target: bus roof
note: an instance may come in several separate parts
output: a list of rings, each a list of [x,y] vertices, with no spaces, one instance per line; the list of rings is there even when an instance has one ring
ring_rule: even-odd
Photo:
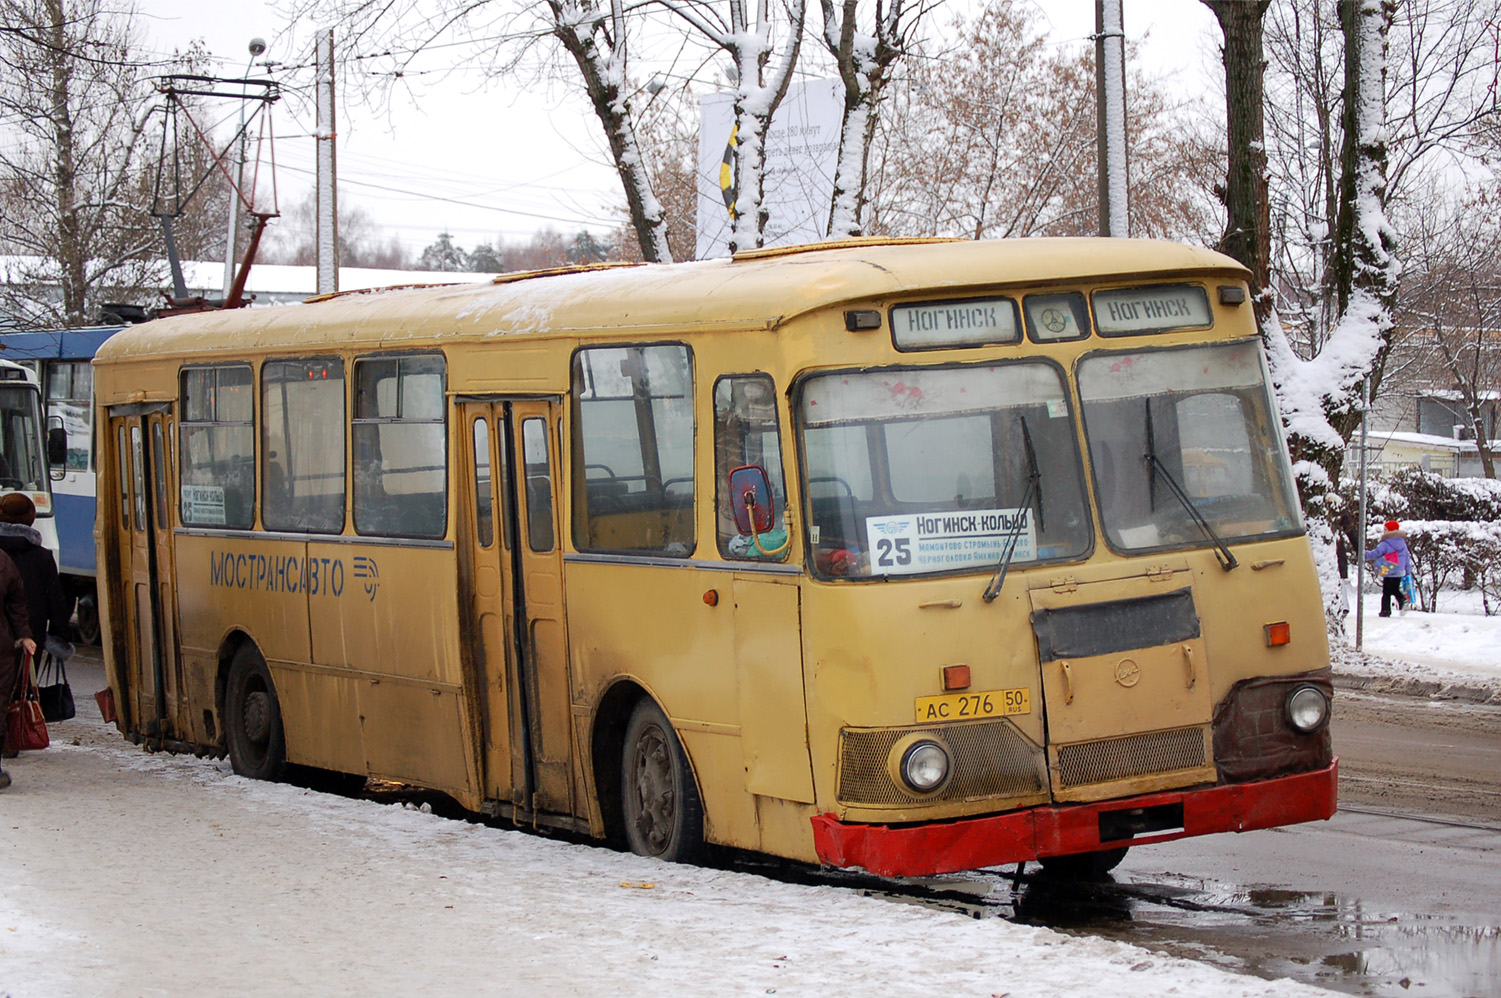
[[[118,325],[84,328],[0,333],[0,350],[5,358],[26,360],[41,359],[87,360],[93,357],[101,344],[125,327]]]
[[[1144,279],[1187,272],[1216,272],[1237,280],[1248,275],[1236,260],[1209,250],[1163,241],[1092,238],[1049,238],[976,241],[857,240],[746,252],[733,259],[503,275],[493,283],[405,288],[325,296],[297,305],[207,312],[158,320],[128,328],[98,347],[100,360],[123,360],[163,354],[189,356],[227,349],[275,350],[308,347],[314,327],[352,347],[432,346],[506,336],[578,336],[592,332],[659,334],[692,328],[771,329],[799,315],[823,307],[928,288],[940,296],[985,287]]]

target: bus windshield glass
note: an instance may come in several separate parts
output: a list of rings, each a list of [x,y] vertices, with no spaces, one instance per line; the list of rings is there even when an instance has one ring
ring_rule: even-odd
[[[6,491],[19,490],[36,492],[46,490],[47,484],[41,447],[39,394],[33,389],[20,383],[0,385],[0,488]]]
[[[1279,438],[1259,346],[1253,341],[1221,345],[1092,355],[1080,362],[1078,379],[1086,433],[1105,536],[1110,545],[1120,551],[1208,545],[1216,543],[1187,507],[1190,503],[1215,535],[1230,540],[1289,534],[1303,529]]]
[[[1012,563],[1081,557],[1089,551],[1091,539],[1073,422],[1061,373],[1053,364],[1027,363],[838,372],[809,378],[802,387],[799,409],[806,478],[803,482],[814,571],[823,576],[876,577],[993,570],[1009,542],[1013,543]]]

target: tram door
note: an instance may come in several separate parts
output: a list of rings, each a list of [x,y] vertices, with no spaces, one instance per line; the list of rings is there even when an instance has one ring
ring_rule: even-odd
[[[464,528],[470,619],[470,654],[478,664],[484,716],[485,794],[527,808],[558,813],[572,813],[571,713],[562,598],[562,564],[557,511],[557,432],[559,405],[543,401],[498,401],[468,402],[460,405],[469,479],[465,504],[469,510]]]
[[[120,610],[124,623],[125,674],[131,727],[154,739],[188,737],[180,725],[184,708],[175,625],[175,602],[172,581],[171,461],[172,422],[168,406],[121,406],[111,412],[110,429],[116,448],[121,575],[127,586]]]

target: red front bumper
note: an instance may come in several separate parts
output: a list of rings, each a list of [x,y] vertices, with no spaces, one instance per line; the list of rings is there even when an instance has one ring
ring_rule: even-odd
[[[811,818],[819,862],[833,867],[860,867],[881,876],[922,876],[1034,860],[1040,857],[1073,854],[1227,831],[1238,832],[1330,818],[1337,808],[1337,758],[1327,769],[1269,780],[1153,794],[1088,804],[1043,806],[991,816],[942,823],[898,827],[840,822],[828,813]],[[1100,836],[1100,815],[1108,812],[1182,804],[1183,828],[1102,842]]]

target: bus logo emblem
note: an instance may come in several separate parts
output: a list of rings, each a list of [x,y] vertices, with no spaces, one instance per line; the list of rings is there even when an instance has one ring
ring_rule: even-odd
[[[365,592],[369,600],[373,602],[375,594],[379,587],[379,574],[377,565],[374,559],[366,556],[355,556],[353,564],[353,574],[356,579],[361,580]]]
[[[1140,666],[1132,659],[1122,659],[1115,668],[1115,679],[1118,684],[1127,688],[1134,687],[1140,681],[1141,675]]]

